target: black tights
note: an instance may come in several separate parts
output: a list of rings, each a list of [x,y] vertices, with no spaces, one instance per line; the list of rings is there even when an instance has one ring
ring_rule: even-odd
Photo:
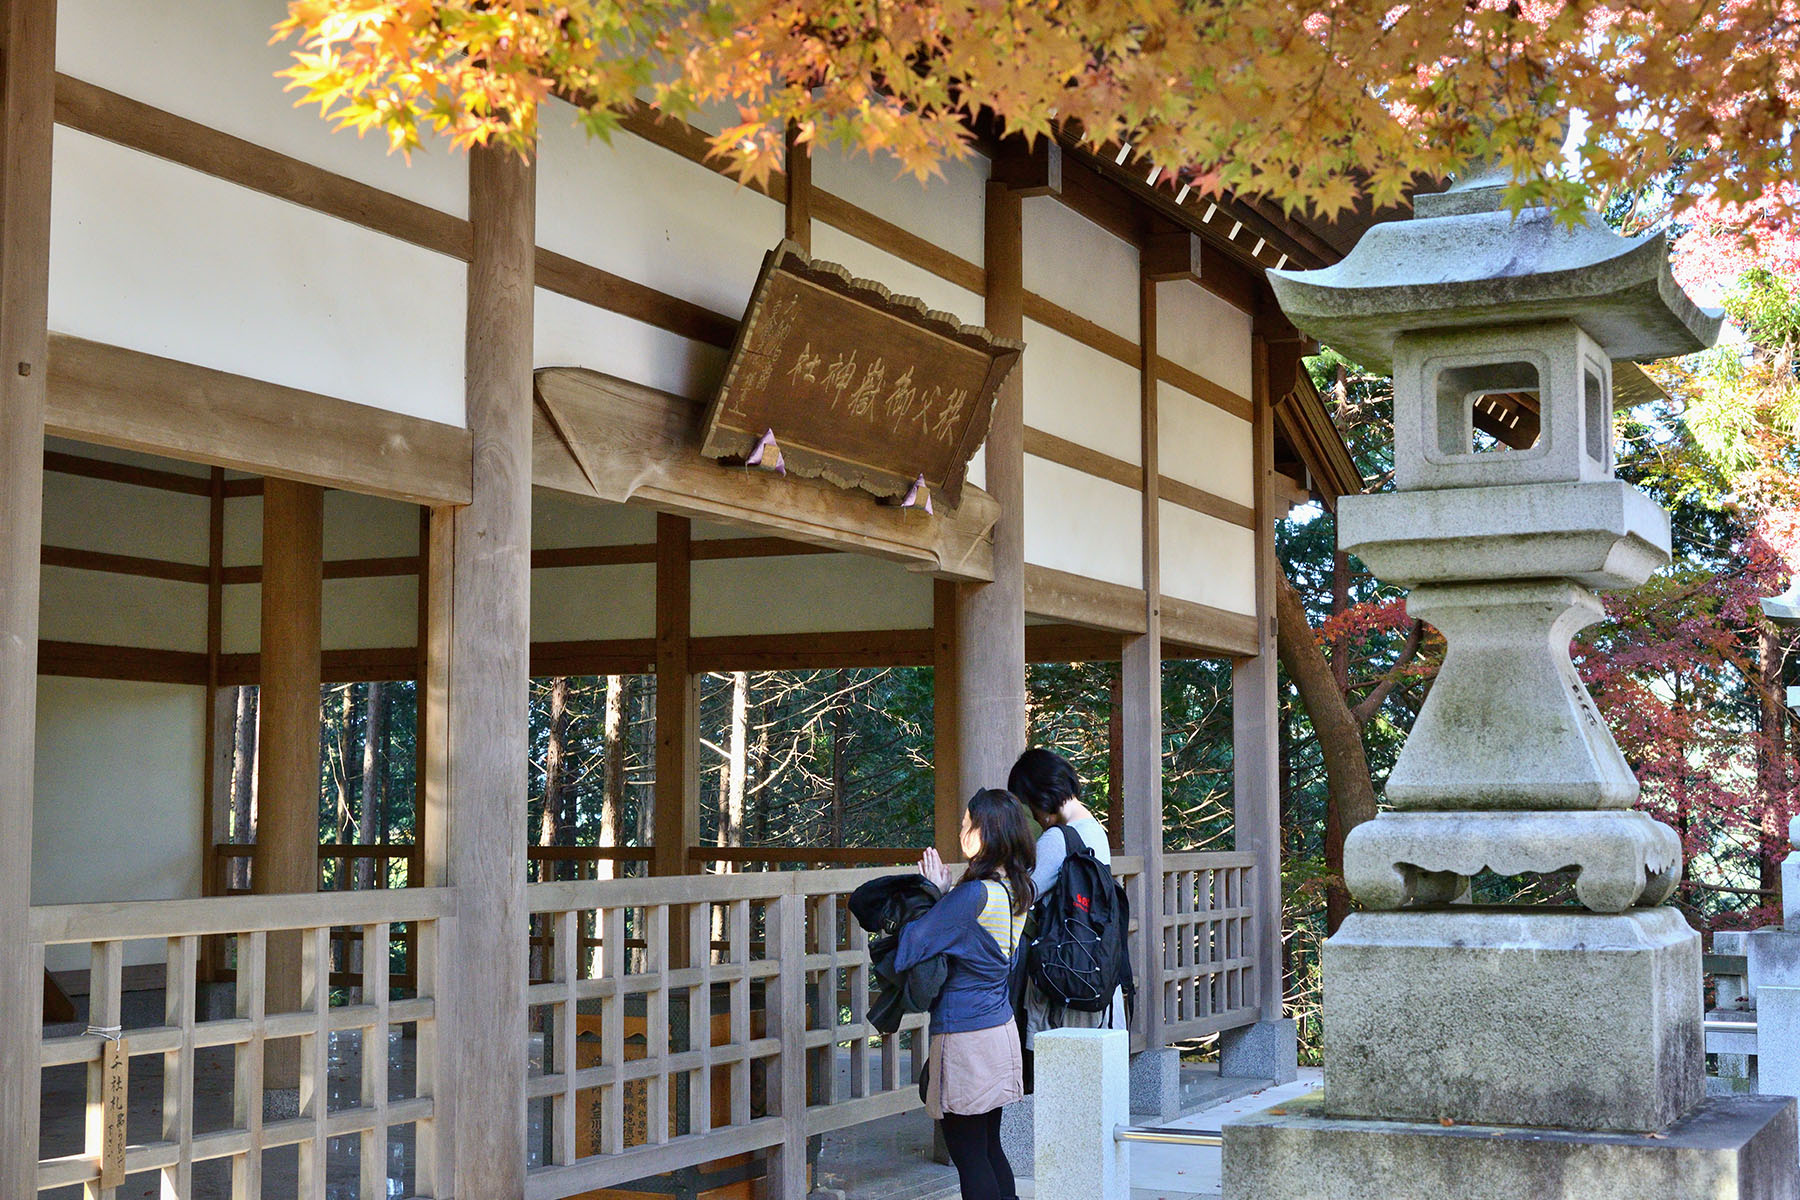
[[[963,1200],[1017,1200],[1016,1186],[1012,1170],[1000,1143],[1001,1110],[997,1108],[980,1115],[945,1114],[940,1123],[948,1152],[958,1172]]]

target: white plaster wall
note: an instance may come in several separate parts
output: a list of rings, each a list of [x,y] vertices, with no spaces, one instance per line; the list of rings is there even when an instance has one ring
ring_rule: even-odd
[[[845,267],[853,276],[871,279],[881,284],[897,295],[918,297],[931,309],[949,313],[965,324],[982,325],[984,316],[984,298],[907,261],[815,220],[813,232],[813,256]]]
[[[458,426],[463,420],[464,264],[417,247],[60,126],[55,133],[49,310],[50,329]]]
[[[224,654],[258,653],[260,649],[260,586],[255,584],[238,584],[221,587],[221,649]]]
[[[746,307],[763,255],[781,239],[784,212],[779,204],[709,168],[627,133],[616,133],[608,145],[573,127],[574,109],[556,100],[542,110],[537,191],[539,245],[737,318]]]
[[[1028,319],[1023,325],[1027,347],[1023,362],[1025,389],[1024,414],[1025,424],[1136,465],[1141,463],[1140,377],[1137,369]]]
[[[1029,197],[1023,201],[1023,278],[1024,288],[1136,342],[1139,335],[1138,258],[1136,249],[1069,209],[1053,197]]]
[[[535,294],[534,362],[538,366],[570,366],[583,367],[692,399],[709,399],[721,382],[728,353],[724,349],[697,342],[541,288]]]
[[[325,650],[370,649],[414,646],[417,633],[417,585],[413,576],[382,576],[365,578],[325,579],[321,591],[321,648]],[[221,589],[222,651],[227,654],[260,652],[261,588],[256,584],[234,584]]]
[[[418,554],[421,506],[342,490],[326,490],[323,500],[323,553],[326,560],[371,557],[403,557]],[[260,497],[256,499],[256,520],[261,527]]]
[[[183,898],[199,896],[201,883],[201,814],[204,707],[204,689],[177,685],[39,677],[31,892],[34,905]],[[51,970],[75,969],[87,963],[86,947],[51,948],[46,961]],[[161,944],[136,943],[127,946],[127,963],[162,961]]]
[[[1252,531],[1164,501],[1160,505],[1160,564],[1162,591],[1167,595],[1237,613],[1255,614],[1255,545]]]
[[[1197,373],[1246,399],[1251,393],[1251,347],[1252,317],[1192,282],[1162,284],[1157,292],[1158,348],[1160,355]]]
[[[985,195],[990,163],[982,154],[972,154],[966,161],[942,163],[940,174],[923,183],[902,172],[896,159],[886,154],[874,158],[829,144],[812,148],[813,181],[816,188],[850,202],[979,266],[984,262]]]
[[[44,474],[43,542],[48,546],[144,557],[202,566],[208,559],[210,501],[205,497],[49,471]]]
[[[206,590],[202,584],[47,566],[41,572],[40,635],[43,639],[204,653],[206,646]]]
[[[1244,505],[1254,505],[1253,442],[1252,424],[1163,382],[1158,389],[1159,469],[1164,475]]]
[[[693,634],[698,637],[793,633],[813,633],[929,627],[932,622],[932,578],[884,560],[848,554],[701,561],[693,564]]]
[[[1142,588],[1142,502],[1140,492],[1029,454],[1024,457],[1023,487],[1025,504],[1024,561],[1093,579]]]
[[[537,570],[532,573],[530,638],[535,642],[654,637],[655,633],[655,568],[651,563]]]
[[[532,545],[534,549],[580,547],[608,545],[637,545],[654,543],[656,535],[656,512],[648,508],[583,500],[550,489],[539,488],[533,490],[532,511]]]
[[[315,105],[301,110],[276,73],[291,65],[295,41],[269,45],[273,27],[287,12],[286,0],[58,0],[56,57],[57,70],[359,181],[462,217],[467,211],[466,159],[427,136],[425,152],[414,152],[410,166],[404,156],[388,153],[383,137],[333,132]]]

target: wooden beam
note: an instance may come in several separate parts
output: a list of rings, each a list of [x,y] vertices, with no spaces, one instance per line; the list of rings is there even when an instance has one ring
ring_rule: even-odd
[[[463,429],[124,348],[60,335],[51,338],[46,431],[55,435],[419,503],[463,503],[469,500],[470,435]]]
[[[525,1063],[517,1051],[517,1033],[526,1027],[527,948],[524,944],[528,735],[535,174],[533,165],[498,147],[475,149],[469,156],[469,211],[473,234],[466,317],[466,413],[473,446],[472,492],[468,506],[434,513],[431,555],[451,560],[447,615],[434,603],[433,650],[447,649],[447,859],[459,906],[455,929],[438,984],[451,992],[455,1017],[454,1050],[437,1058],[454,1091],[453,1183],[435,1180],[438,1190],[472,1196],[518,1197],[524,1192]]]
[[[1009,375],[997,394],[985,452],[986,488],[1000,508],[993,529],[993,582],[961,588],[957,598],[956,636],[959,794],[965,796],[1005,780],[1015,759],[1026,748],[1026,716],[1023,443],[1023,364]],[[1002,183],[987,184],[984,234],[987,277],[985,324],[995,335],[1022,339],[1024,313],[1022,207],[1019,197]]]
[[[925,666],[933,663],[933,634],[931,629],[897,629],[868,631],[691,638],[689,645],[689,669],[695,676],[710,672],[731,671],[785,671]]]
[[[1167,358],[1158,358],[1158,375],[1161,381],[1247,422],[1253,418],[1251,401],[1237,395],[1221,385]]]
[[[1203,244],[1198,235],[1185,229],[1163,229],[1146,236],[1140,254],[1141,269],[1146,278],[1159,282],[1190,280],[1196,281],[1202,276]]]
[[[315,485],[270,479],[263,503],[263,544],[265,579],[261,594],[262,668],[260,684],[257,798],[257,838],[251,882],[258,895],[316,892],[319,809],[323,490]],[[271,934],[267,943],[266,984],[270,1011],[296,1011],[301,998],[302,940],[298,933]],[[265,1079],[271,1088],[298,1087],[300,1056],[297,1041],[290,1039],[269,1044]]]
[[[215,895],[220,883],[213,846],[228,839],[230,776],[230,754],[221,754],[222,747],[232,744],[232,732],[237,706],[225,698],[220,679],[223,630],[223,573],[225,506],[223,470],[214,466],[208,474],[208,560],[206,570],[207,606],[205,705],[206,722],[203,738],[202,769],[202,829],[203,833],[201,895]],[[207,938],[201,942],[201,977],[212,979],[223,964],[223,945],[219,938]],[[221,796],[227,797],[225,805],[218,803]]]
[[[983,268],[944,249],[933,242],[834,195],[816,188],[812,192],[812,215],[818,220],[977,295],[983,294],[987,286],[986,273]]]
[[[633,501],[680,515],[778,530],[788,538],[823,547],[869,554],[925,568],[942,578],[983,579],[991,576],[991,531],[999,509],[982,489],[966,486],[959,507],[941,506],[933,519],[818,480],[778,476],[767,471],[723,466],[698,455],[703,408],[692,400],[591,371],[550,367],[537,373],[538,414],[535,423],[534,476],[537,485],[617,503]],[[579,463],[559,430],[565,431],[581,449]]]
[[[210,575],[207,565],[166,561],[157,559],[64,547],[44,545],[41,552],[41,561],[44,566],[166,580],[203,585],[209,583]]]
[[[1257,636],[1257,621],[1255,617],[1165,595],[1162,599],[1162,633],[1165,658],[1239,657],[1255,654],[1260,646]]]
[[[1157,381],[1157,281],[1147,273],[1140,278],[1140,332],[1141,528],[1144,631],[1125,640],[1121,661],[1123,834],[1126,851],[1143,859],[1143,903],[1139,906],[1136,975],[1146,989],[1139,1007],[1147,1049],[1161,1049],[1164,1000],[1160,983],[1162,958],[1161,913],[1163,835],[1161,598],[1160,571],[1159,431]]]
[[[1052,137],[1039,137],[1029,146],[1023,137],[1009,137],[1000,143],[990,163],[990,179],[1002,183],[1020,197],[1056,195],[1063,190],[1063,149]]]
[[[1252,946],[1244,948],[1255,961],[1261,1020],[1280,1019],[1282,1010],[1281,898],[1278,733],[1279,707],[1274,598],[1275,583],[1273,425],[1266,344],[1260,337],[1252,336],[1253,387],[1258,402],[1253,437],[1256,496],[1256,654],[1236,661],[1232,678],[1233,747],[1233,799],[1236,848],[1257,855],[1247,900],[1256,914]]]
[[[1162,474],[1158,480],[1159,495],[1163,501],[1245,528],[1254,528],[1255,508],[1225,498]]]
[[[240,186],[312,209],[436,252],[464,260],[469,258],[470,230],[466,220],[351,179],[67,75],[55,78],[55,120],[60,124],[231,182]]]
[[[958,844],[962,814],[966,802],[956,764],[960,761],[957,644],[957,584],[943,580],[934,580],[932,645],[933,667],[933,760],[934,766],[933,847],[948,848]]]
[[[207,674],[206,656],[199,652],[158,650],[113,645],[42,640],[39,645],[37,673],[48,676],[168,683],[204,686]]]
[[[698,842],[699,822],[698,765],[698,687],[690,656],[692,608],[691,557],[691,521],[661,513],[657,520],[656,605],[656,672],[654,818],[652,874],[667,875],[687,873],[686,849]]]
[[[630,279],[539,247],[535,253],[535,284],[556,293],[702,343],[727,349],[733,344],[738,320]]]
[[[197,496],[210,496],[212,490],[208,478],[130,464],[121,463],[64,452],[46,450],[43,457],[44,471],[103,480]]]
[[[1118,662],[1125,639],[1118,633],[1072,624],[1033,624],[1026,626],[1026,653],[1028,662]]]
[[[1033,616],[1129,634],[1145,633],[1145,616],[1142,589],[1089,578],[1033,564],[1026,564],[1023,569],[1025,610]]]
[[[812,207],[813,189],[810,147],[798,140],[798,127],[790,122],[786,132],[785,145],[784,238],[796,244],[808,255],[812,253]]]
[[[0,343],[0,1043],[10,1048],[0,1083],[0,1195],[32,1196],[37,1194],[39,1076],[31,1055],[41,1036],[42,958],[28,943],[31,880],[42,521],[47,302],[51,203],[51,154],[56,11],[54,0],[0,0]]]

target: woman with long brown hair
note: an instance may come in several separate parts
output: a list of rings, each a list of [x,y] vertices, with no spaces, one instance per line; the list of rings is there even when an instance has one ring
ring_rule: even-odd
[[[1025,919],[1033,900],[1034,845],[1024,808],[1009,792],[985,788],[970,799],[962,823],[961,846],[969,865],[952,888],[953,874],[935,850],[926,850],[919,871],[946,894],[929,912],[903,927],[894,966],[901,972],[939,953],[949,959],[945,984],[931,1010],[929,1073],[926,1096],[927,1112],[939,1121],[966,1200],[1017,1200],[1014,1176],[1000,1144],[1001,1108],[1023,1097],[1022,1052],[1011,1000],[1011,978]]]

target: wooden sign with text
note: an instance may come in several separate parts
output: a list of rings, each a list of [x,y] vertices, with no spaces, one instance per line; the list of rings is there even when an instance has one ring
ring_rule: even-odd
[[[853,278],[842,267],[814,260],[785,240],[767,255],[731,355],[723,385],[706,413],[702,451],[709,458],[744,461],[771,431],[790,471],[889,497],[902,496],[918,478],[952,506],[958,502],[968,463],[987,435],[996,392],[1025,347],[926,306],[916,298],[893,295],[879,283]]]

